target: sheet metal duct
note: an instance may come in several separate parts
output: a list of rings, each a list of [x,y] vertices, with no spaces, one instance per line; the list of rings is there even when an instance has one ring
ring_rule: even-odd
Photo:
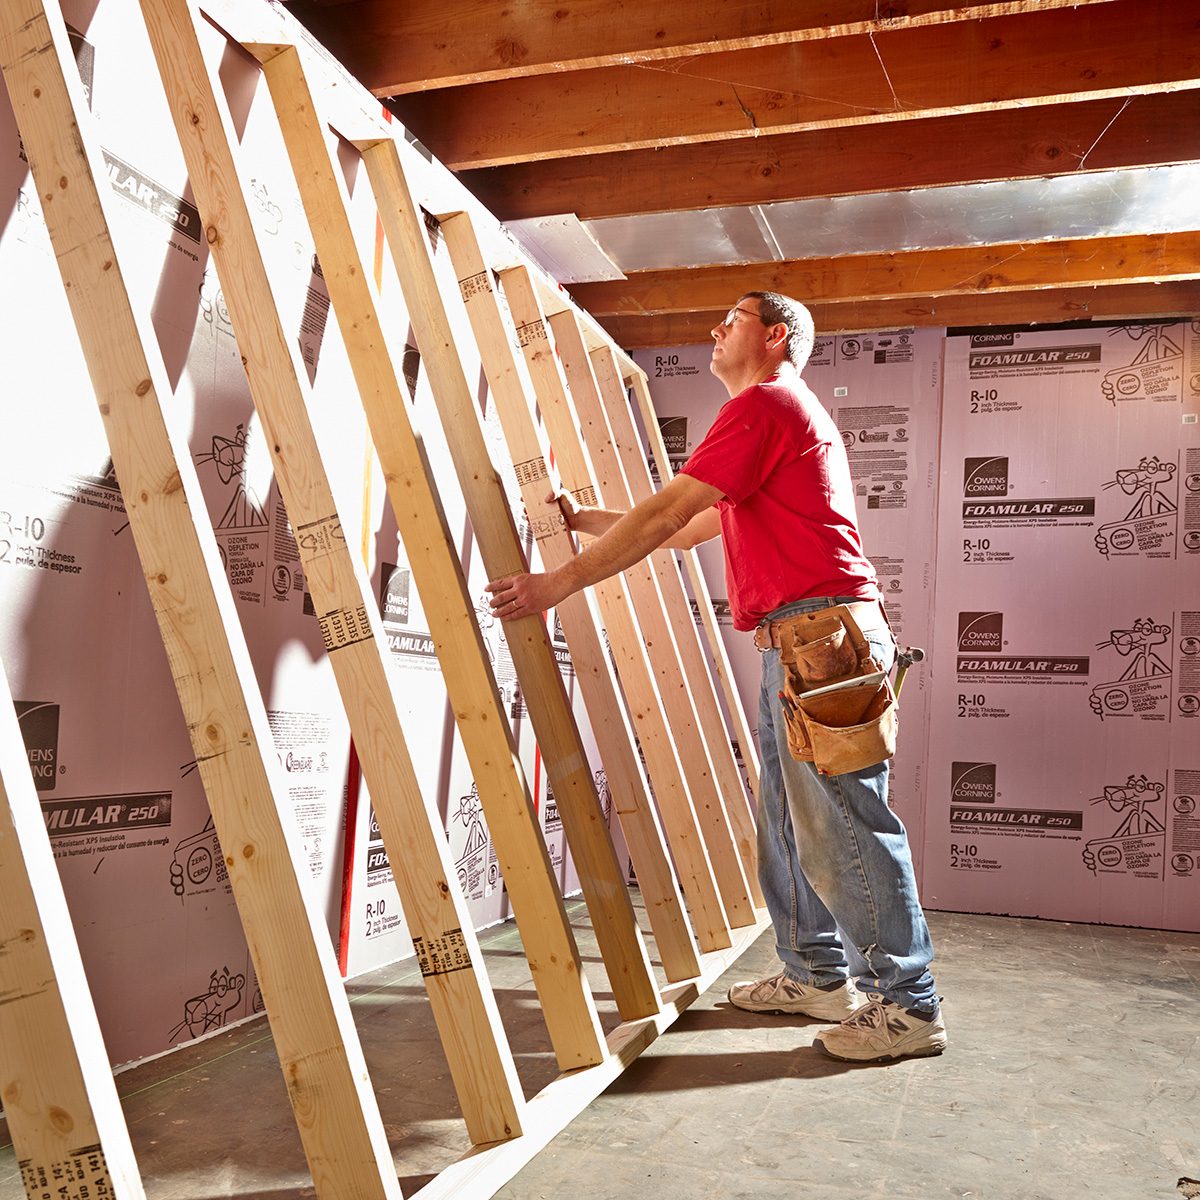
[[[1200,164],[1190,164],[837,197],[826,197],[748,207],[729,207],[600,219],[583,223],[607,255],[623,272],[885,252],[1133,234],[1177,232],[1200,228]]]

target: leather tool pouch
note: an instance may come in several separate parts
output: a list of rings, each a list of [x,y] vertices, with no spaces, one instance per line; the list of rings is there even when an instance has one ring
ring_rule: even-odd
[[[888,678],[870,680],[880,669],[856,620],[845,605],[786,618],[778,623],[778,636],[784,675],[783,707],[790,753],[798,761],[812,761],[822,774],[835,776],[881,763],[894,755],[898,725],[897,703]],[[807,695],[810,691],[863,677],[863,683],[816,695]]]

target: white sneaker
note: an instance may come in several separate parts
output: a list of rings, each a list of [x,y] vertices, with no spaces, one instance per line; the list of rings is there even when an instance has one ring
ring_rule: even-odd
[[[782,972],[775,976],[761,981],[747,981],[735,983],[728,991],[728,999],[735,1007],[751,1012],[805,1015],[821,1021],[840,1022],[851,1015],[863,1000],[848,980],[830,990],[799,983]]]
[[[829,1056],[848,1061],[876,1061],[941,1054],[947,1046],[946,1028],[939,1009],[929,1017],[904,1008],[889,1000],[874,998],[835,1028],[821,1032],[813,1041]]]

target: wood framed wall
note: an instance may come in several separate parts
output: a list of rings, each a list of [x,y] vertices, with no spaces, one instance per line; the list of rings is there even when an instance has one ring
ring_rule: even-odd
[[[431,475],[408,416],[391,345],[346,214],[346,194],[331,152],[339,135],[361,153],[487,570],[495,577],[526,565],[465,372],[468,348],[485,368],[526,504],[535,506],[552,473],[531,404],[540,404],[566,486],[624,504],[649,485],[620,376],[637,368],[514,252],[487,216],[434,176],[370,100],[313,51],[283,13],[241,0],[139,0],[205,230],[347,715],[393,864],[416,952],[474,1150],[418,1194],[489,1196],[649,1045],[763,930],[746,802],[675,565],[667,558],[563,604],[561,613],[668,984],[658,985],[542,620],[527,617],[508,636],[622,1023],[603,1035]],[[0,57],[90,371],[142,563],[248,939],[314,1182],[321,1198],[399,1197],[397,1176],[325,930],[306,899],[267,722],[189,455],[174,443],[160,405],[171,392],[148,316],[132,304],[107,216],[99,149],[55,0],[13,0],[0,15]],[[380,622],[361,567],[348,548],[311,421],[305,373],[285,332],[246,196],[230,114],[195,34],[202,12],[261,62],[347,348],[393,508],[434,633],[438,657],[497,850],[562,1077],[526,1101],[438,818],[419,790],[380,649]],[[100,1047],[74,1038],[77,1067],[21,1060],[21,1072],[61,1074],[74,1111],[90,1107],[115,1196],[142,1195]],[[22,796],[24,830],[38,811],[11,762],[14,744],[0,693],[0,755],[6,796]],[[534,517],[539,554],[551,564],[574,552],[562,519]],[[33,1110],[25,1137],[55,1162],[54,1106]],[[31,886],[53,888],[53,861],[22,837],[20,857]],[[43,935],[47,949],[71,967],[72,934],[61,905]],[[443,252],[430,251],[426,214],[439,213]],[[564,380],[548,350],[550,326],[572,377]],[[498,272],[518,329],[510,327],[494,283]],[[40,1043],[52,1017],[36,1016],[32,1044]],[[579,439],[575,412],[587,412],[588,446]],[[645,634],[672,656],[647,656]]]

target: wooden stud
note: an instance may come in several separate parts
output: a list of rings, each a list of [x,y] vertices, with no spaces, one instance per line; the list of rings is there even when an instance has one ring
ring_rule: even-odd
[[[308,884],[295,873],[304,860],[279,764],[261,697],[188,448],[174,439],[162,408],[173,396],[148,315],[133,312],[106,216],[107,177],[60,10],[40,0],[20,0],[0,6],[0,61],[92,380],[133,534],[217,831],[317,1194],[324,1200],[399,1200],[400,1189],[323,916],[308,900]]]
[[[535,615],[505,626],[509,648],[553,789],[617,1005],[623,1019],[641,1018],[659,1010],[659,994],[623,874],[608,832],[592,775],[543,619]],[[362,148],[364,159],[408,311],[444,427],[483,562],[492,578],[527,569],[508,502],[484,440],[479,410],[467,380],[435,269],[421,212],[413,202],[396,142],[387,139]]]
[[[619,576],[596,585],[595,591],[629,709],[647,765],[654,792],[689,905],[699,944],[705,951],[730,944],[723,902],[680,758],[673,739],[624,578]],[[564,486],[585,503],[596,503],[596,485],[591,465],[582,443],[563,376],[550,345],[546,324],[527,269],[520,266],[501,273],[501,281]]]
[[[757,868],[757,833],[754,817],[747,802],[745,783],[737,766],[700,641],[695,619],[672,551],[662,549],[651,556],[650,563],[658,579],[669,622],[676,637],[682,669],[689,683],[702,735],[710,754],[714,773],[754,903],[761,907],[764,903]],[[590,361],[612,441],[626,480],[628,502],[631,506],[651,497],[654,490],[645,454],[636,431],[623,379],[611,348],[603,345],[590,353]]]
[[[39,803],[6,677],[0,667],[0,948],[0,1096],[26,1196],[53,1196],[67,1182],[75,1195],[86,1194],[121,1200],[144,1200],[145,1196]]]
[[[437,811],[421,795],[403,736],[397,702],[385,663],[382,628],[367,578],[346,543],[307,410],[306,373],[282,325],[232,152],[236,138],[223,96],[215,89],[198,40],[189,0],[141,0],[141,5],[254,400],[271,452],[277,481],[297,537],[303,567],[386,847],[470,1136],[477,1144],[519,1135],[524,1098]]]
[[[449,529],[409,415],[409,406],[381,327],[366,267],[359,252],[347,212],[349,197],[329,147],[297,48],[249,48],[260,56],[330,296],[367,418],[388,493],[434,642],[459,731],[472,771],[560,1068],[566,1070],[599,1062],[605,1055],[603,1035],[541,830]]]
[[[706,741],[694,701],[693,686],[680,653],[675,630],[669,621],[658,579],[649,561],[642,559],[624,572],[684,769],[731,926],[747,925],[754,919],[746,863],[739,852],[712,757],[713,747]],[[604,409],[577,318],[567,310],[548,318],[578,418],[597,477],[600,502],[606,507],[625,510],[632,506],[632,496]],[[743,786],[735,771],[736,798],[744,807]],[[755,872],[753,850],[750,846],[749,873]],[[686,626],[695,628],[689,611]]]
[[[760,767],[756,741],[742,702],[722,634],[716,619],[711,596],[697,552],[693,549],[681,553],[705,631],[717,676],[719,680],[753,794],[758,797],[760,784]],[[644,373],[635,369],[630,379],[663,486],[673,477],[673,471]]]
[[[696,945],[635,746],[634,736],[623,708],[614,672],[586,594],[579,593],[562,602],[557,609],[606,774],[613,805],[618,815],[667,978],[673,982],[694,977],[700,971]],[[542,511],[550,474],[513,344],[469,215],[462,213],[442,218],[441,225],[482,360],[528,513]],[[574,555],[574,541],[560,515],[548,515],[530,520],[543,562],[553,569]]]

